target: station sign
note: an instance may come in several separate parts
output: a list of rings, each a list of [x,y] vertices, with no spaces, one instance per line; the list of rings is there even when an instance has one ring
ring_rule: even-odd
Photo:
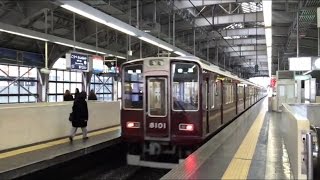
[[[95,55],[92,55],[90,59],[90,64],[93,66],[90,68],[94,74],[96,74],[103,73],[104,69],[104,61],[103,57]]]
[[[72,71],[77,71],[88,72],[89,70],[89,56],[86,54],[76,52],[66,53],[67,68],[71,70]]]
[[[310,57],[291,57],[293,58],[289,58],[289,70],[292,71],[307,71],[311,70],[312,66],[311,67],[311,62],[312,58]]]

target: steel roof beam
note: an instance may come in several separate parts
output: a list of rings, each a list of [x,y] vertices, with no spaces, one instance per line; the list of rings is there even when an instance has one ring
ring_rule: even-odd
[[[265,50],[267,49],[266,45],[260,45],[254,46],[256,45],[251,45],[249,46],[238,46],[228,47],[224,48],[224,52],[231,52],[238,51],[236,52],[252,51],[259,50],[257,51]]]
[[[212,48],[218,46],[218,47],[227,46],[227,47],[232,46],[232,47],[234,46],[243,45],[241,46],[250,45],[259,45],[263,44],[264,45],[266,44],[266,40],[264,39],[260,39],[256,40],[256,38],[244,38],[242,39],[223,40],[218,40],[217,43],[211,43],[209,44],[209,48]],[[206,47],[206,41],[203,42],[203,47]]]
[[[108,50],[101,48],[96,48],[96,46],[93,46],[88,44],[77,42],[72,41],[74,40],[67,39],[52,35],[43,33],[36,31],[20,27],[12,25],[7,24],[0,22],[0,28],[4,30],[13,32],[26,35],[40,38],[48,40],[50,42],[55,43],[57,42],[61,44],[67,44],[77,46],[88,49],[95,50],[109,54],[126,57],[126,54],[124,54]]]
[[[246,52],[241,52],[241,56],[254,56],[256,55],[256,51],[244,51]],[[231,57],[235,56],[239,56],[240,54],[240,52],[232,52],[229,54]],[[257,51],[257,55],[266,55],[267,53],[267,52],[263,50],[264,51]]]
[[[249,2],[253,2],[253,0],[192,0],[192,5],[189,1],[185,0],[177,0],[173,2],[175,3],[174,4],[175,8],[180,9],[193,8],[195,5],[196,7],[203,6],[209,6],[219,4],[234,3]]]
[[[161,44],[159,45],[165,46],[172,49],[174,51],[178,51],[186,55],[190,56],[193,55],[183,50],[164,41],[141,30],[130,25],[122,21],[92,7],[84,3],[77,0],[70,1],[64,0],[59,0],[57,1],[61,3],[60,5],[64,4],[65,5],[71,6],[71,7],[79,10],[84,11],[91,16],[91,20],[94,16],[95,19],[99,19],[99,21],[103,21],[106,23],[112,24],[117,26],[125,30],[135,34],[136,37],[141,37],[145,38],[154,43]],[[90,19],[89,17],[86,18]],[[107,26],[108,25],[104,26],[107,27]]]
[[[261,22],[265,21],[264,20],[262,11],[257,13],[251,13],[239,14],[235,14],[223,16],[216,16],[212,18],[211,16],[205,18],[201,17],[202,18],[196,18],[194,22],[195,26],[195,27],[210,26],[211,24],[214,25],[219,25],[237,23],[256,22],[256,21]],[[176,29],[177,31],[186,29],[190,29],[193,27],[192,24],[189,23],[189,24],[184,21],[179,21],[181,22],[176,22]],[[167,29],[168,24],[163,27],[165,28],[163,29]],[[257,14],[257,20],[256,18],[256,14]]]

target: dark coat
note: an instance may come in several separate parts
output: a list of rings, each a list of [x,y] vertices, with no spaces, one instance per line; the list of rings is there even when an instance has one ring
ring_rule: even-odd
[[[80,94],[79,92],[74,94],[74,98],[75,100],[78,99],[78,98]]]
[[[87,102],[83,99],[79,98],[74,101],[72,109],[73,110],[72,112],[73,116],[72,121],[72,126],[75,127],[86,127],[87,125],[88,115],[88,111]]]
[[[89,94],[88,99],[89,100],[97,100],[97,96],[94,94]]]
[[[64,101],[73,101],[73,97],[70,93],[69,95],[64,95],[63,99],[64,97]]]

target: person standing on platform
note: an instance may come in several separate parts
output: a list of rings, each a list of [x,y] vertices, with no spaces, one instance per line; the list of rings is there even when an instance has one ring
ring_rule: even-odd
[[[73,137],[75,136],[77,129],[79,126],[82,130],[83,138],[84,140],[88,139],[87,134],[87,129],[88,113],[88,109],[86,99],[87,95],[85,91],[82,91],[79,95],[77,99],[75,99],[72,109],[72,112],[69,119],[71,120],[72,124],[71,135],[70,133],[69,140],[72,141],[73,141]]]
[[[73,97],[70,92],[69,90],[66,90],[64,94],[64,98],[63,96],[64,101],[73,101]]]
[[[75,95],[74,99],[76,100],[78,97],[80,93],[78,88],[76,88],[75,91],[75,93],[74,97]]]
[[[88,100],[97,100],[97,97],[93,89],[91,91],[90,89],[89,97],[88,95]]]

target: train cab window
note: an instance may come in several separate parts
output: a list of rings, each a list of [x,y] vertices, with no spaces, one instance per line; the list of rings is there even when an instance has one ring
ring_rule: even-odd
[[[199,66],[193,63],[172,63],[172,106],[173,110],[180,111],[195,111],[199,109]]]
[[[143,107],[143,73],[142,75],[143,70],[142,65],[129,65],[124,67],[123,68],[123,86],[124,84],[123,91],[123,107],[126,109],[142,109]]]

